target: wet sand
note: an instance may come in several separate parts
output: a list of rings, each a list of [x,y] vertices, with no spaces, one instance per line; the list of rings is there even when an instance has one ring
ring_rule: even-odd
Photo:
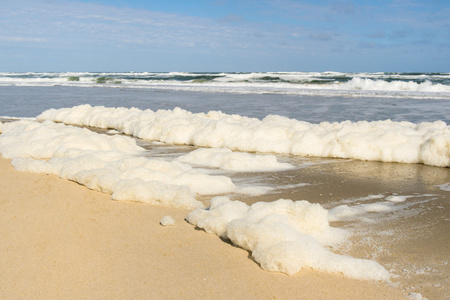
[[[264,271],[251,258],[247,252],[190,225],[184,219],[188,211],[184,210],[138,203],[111,201],[108,195],[89,190],[79,184],[61,179],[53,175],[24,173],[15,171],[11,166],[9,160],[0,158],[1,179],[0,218],[0,298],[5,299],[103,299],[107,298],[124,299],[191,299],[195,298],[218,299],[399,299],[406,298],[408,291],[394,281],[394,287],[385,283],[349,279],[337,274],[327,274],[310,270],[302,270],[294,276]],[[174,226],[164,227],[159,224],[162,217],[170,214],[176,221]],[[364,252],[357,247],[351,247],[349,253]],[[402,257],[393,261],[401,264]],[[446,235],[442,242],[449,242]],[[380,256],[381,264],[386,260]],[[424,293],[430,299],[435,298]]]
[[[344,204],[351,206],[378,202],[391,195],[414,196],[401,203],[402,209],[386,213],[369,213],[361,220],[342,222],[331,222],[331,225],[346,228],[353,232],[352,243],[341,248],[340,252],[359,258],[374,259],[385,267],[393,275],[392,282],[405,293],[420,293],[428,299],[450,299],[450,192],[442,190],[437,186],[450,183],[450,169],[434,167],[417,164],[406,164],[342,160],[334,160],[324,164],[314,165],[304,169],[285,172],[275,175],[280,184],[290,179],[294,183],[298,182],[309,183],[308,185],[274,194],[247,199],[248,202],[263,201],[271,201],[282,198],[299,200],[303,199],[318,203],[328,209]],[[382,194],[383,198],[371,200],[360,200],[356,198]]]

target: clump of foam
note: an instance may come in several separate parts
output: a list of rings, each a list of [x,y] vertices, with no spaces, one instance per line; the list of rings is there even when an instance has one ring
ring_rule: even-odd
[[[163,226],[171,226],[175,225],[175,221],[170,215],[166,215],[168,216],[165,216],[161,219],[160,224]]]
[[[337,272],[353,278],[364,279],[385,280],[389,279],[389,273],[380,265],[373,261],[354,258],[333,253],[329,248],[345,240],[348,232],[329,226],[328,212],[318,204],[312,204],[306,201],[295,201],[281,199],[274,202],[258,202],[250,206],[240,201],[232,201],[226,197],[216,197],[211,200],[211,206],[206,209],[198,209],[187,215],[187,221],[209,233],[213,233],[223,238],[229,239],[236,245],[251,252],[253,257],[263,269],[291,274],[298,272],[303,268],[311,268],[326,272]]]
[[[238,152],[233,152],[232,150],[225,148],[206,148],[202,149],[198,149],[180,157],[176,160],[182,162],[226,170],[242,172],[277,171],[292,169],[294,166],[288,163],[280,163],[274,155],[260,155]]]
[[[234,191],[236,187],[229,177],[209,175],[194,169],[188,164],[175,161],[171,162],[138,156],[145,150],[137,145],[134,139],[124,136],[112,136],[95,133],[87,129],[69,126],[48,121],[41,123],[33,121],[18,121],[2,125],[3,132],[0,138],[0,152],[3,157],[12,159],[13,166],[17,169],[23,171],[51,173],[56,174],[63,178],[75,181],[91,189],[112,194],[112,199],[148,202],[187,208],[203,207],[203,204],[195,199],[194,195],[220,194]]]
[[[393,195],[386,197],[385,200],[395,203],[398,203],[405,202],[408,198],[413,197],[417,197],[415,196],[406,196],[408,195],[402,196],[396,195]]]
[[[442,167],[450,167],[450,127],[441,121],[416,124],[405,122],[394,122],[390,120],[370,122],[365,121],[355,122],[327,123],[313,124],[270,114],[262,120],[235,115],[230,115],[216,111],[195,114],[179,108],[173,110],[143,111],[137,109],[94,107],[87,104],[70,108],[47,110],[37,117],[40,120],[50,120],[73,124],[115,129],[126,134],[149,140],[159,141],[174,144],[188,144],[202,147],[227,148],[235,151],[276,153],[306,156],[348,158],[388,162],[417,163]]]
[[[275,188],[266,186],[242,186],[237,189],[236,192],[237,193],[249,196],[258,196],[266,194],[271,191],[275,190]]]
[[[345,203],[353,203],[353,205],[346,205],[348,204],[339,205],[329,210],[329,218],[330,222],[341,221],[351,221],[355,220],[374,221],[367,218],[371,213],[373,217],[378,217],[378,213],[384,214],[396,211],[401,210],[410,205],[410,204],[405,202],[410,198],[431,197],[437,196],[433,194],[401,195],[393,194],[389,196],[381,195],[369,195],[369,196],[352,199],[342,200]],[[366,201],[384,198],[384,201],[378,201],[370,203],[359,203],[362,201]]]
[[[445,191],[450,191],[450,183],[446,183],[444,184],[435,186],[442,190]]]
[[[392,202],[385,201],[383,202],[378,202],[366,204],[362,204],[350,206],[346,205],[341,205],[333,208],[329,210],[330,216],[329,221],[353,220],[358,218],[368,213],[372,213],[391,212],[397,209]]]
[[[100,135],[87,129],[59,124],[49,121],[41,123],[29,120],[23,120],[4,124],[2,127],[4,133],[1,138],[0,143],[1,154],[6,158],[21,158],[32,157],[38,159],[47,159],[53,157],[75,156],[90,151],[109,151],[133,154],[137,154],[145,150],[137,145],[135,141],[123,136],[110,136]]]

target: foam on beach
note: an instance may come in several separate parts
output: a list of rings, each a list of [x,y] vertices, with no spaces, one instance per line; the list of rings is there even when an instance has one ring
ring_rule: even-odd
[[[435,186],[444,191],[449,191],[450,193],[450,183],[446,183],[444,184]]]
[[[423,203],[436,199],[436,194],[401,195],[395,194],[388,196],[380,194],[381,195],[371,195],[364,197],[340,200],[340,202],[345,204],[337,205],[329,210],[329,222],[344,221],[360,221],[373,223],[381,220],[380,216],[386,217],[391,213],[403,210],[417,202],[410,202],[409,199],[414,198],[421,198],[419,201]]]
[[[274,171],[293,168],[290,164],[279,163],[273,155],[258,155],[246,153],[234,153],[227,149],[200,149],[170,161],[144,157],[144,149],[137,145],[134,139],[126,136],[99,134],[86,129],[49,121],[40,122],[28,120],[5,123],[0,128],[4,131],[0,136],[0,152],[3,157],[12,159],[12,165],[19,171],[56,174],[62,178],[75,181],[91,189],[111,194],[112,199],[144,202],[191,209],[196,209],[187,216],[187,220],[192,224],[231,241],[236,245],[252,252],[253,257],[263,269],[293,274],[305,267],[327,272],[337,272],[354,278],[384,280],[389,278],[389,273],[376,262],[348,257],[335,254],[329,249],[347,239],[348,232],[330,226],[328,211],[319,205],[303,201],[280,200],[269,203],[257,202],[251,206],[239,201],[232,201],[226,197],[216,197],[211,200],[211,207],[204,209],[202,203],[195,199],[196,195],[234,193],[253,194],[258,187],[236,187],[229,177],[209,175],[201,170],[197,170],[184,161],[230,170],[269,170]],[[173,224],[171,218],[163,218],[160,223],[165,226]]]
[[[187,215],[187,221],[209,233],[213,233],[223,238],[230,240],[236,245],[251,252],[252,256],[260,265],[265,270],[294,274],[304,268],[310,268],[326,272],[337,272],[353,278],[375,280],[385,280],[389,279],[389,273],[380,265],[374,261],[354,258],[333,253],[329,248],[345,240],[347,235],[345,231],[329,226],[328,217],[328,211],[318,204],[312,204],[306,201],[294,201],[282,199],[272,202],[258,202],[250,206],[240,201],[232,201],[226,197],[216,197],[211,200],[211,206],[206,209],[198,209]]]
[[[204,148],[193,151],[188,154],[179,157],[177,160],[181,162],[204,166],[211,168],[217,168],[225,170],[241,172],[252,172],[275,171],[281,171],[295,168],[292,164],[286,163],[280,163],[274,155],[258,155],[238,152],[234,152],[226,148]]]
[[[160,201],[164,204],[185,207],[198,207],[200,203],[193,196],[223,194],[235,192],[252,195],[265,193],[268,189],[242,187],[238,188],[228,176],[210,175],[204,170],[193,168],[190,164],[243,172],[254,171],[278,171],[295,167],[286,163],[279,163],[274,155],[260,155],[245,153],[234,153],[228,149],[199,149],[170,161],[159,159],[151,159],[143,156],[144,149],[138,146],[133,138],[117,135],[112,136],[95,133],[87,129],[46,121],[42,123],[28,120],[8,123],[4,125],[5,130],[0,139],[0,151],[3,157],[13,159],[12,163],[17,170],[50,173],[78,182],[92,189],[112,194],[112,199],[149,202]]]
[[[230,177],[224,176],[225,172],[208,171],[197,166],[236,172],[256,172],[288,170],[298,166],[279,162],[274,155],[234,152],[226,144],[235,142],[247,152],[266,144],[282,153],[289,143],[298,147],[295,128],[307,128],[311,147],[320,147],[316,125],[274,116],[262,121],[235,115],[227,115],[216,111],[205,114],[195,114],[179,109],[157,112],[134,109],[81,106],[70,109],[46,111],[38,118],[43,121],[25,120],[0,124],[0,152],[3,157],[12,159],[12,164],[17,170],[41,173],[49,173],[80,183],[91,189],[111,194],[112,199],[165,205],[193,210],[185,219],[191,224],[217,235],[250,252],[256,262],[265,270],[294,274],[305,268],[326,272],[339,273],[352,278],[374,280],[389,280],[390,273],[376,262],[337,254],[332,251],[348,240],[350,231],[330,226],[330,222],[364,220],[368,214],[394,212],[406,206],[409,198],[433,195],[370,195],[327,210],[320,205],[304,201],[295,201],[282,199],[272,202],[257,202],[250,206],[240,201],[233,201],[224,196],[214,197],[207,209],[196,197],[203,195],[228,195],[232,194],[259,195],[274,189],[262,186],[236,186]],[[185,136],[184,144],[192,144],[196,141],[214,142],[218,147],[193,150],[189,153],[166,160],[148,157],[148,152],[136,144],[136,140],[129,136],[101,134],[83,128],[42,119],[47,115],[53,115],[68,123],[108,128],[136,136],[149,136],[158,137],[158,141],[175,143]],[[438,123],[421,123],[413,128],[411,123],[394,124],[393,128],[402,128],[404,136],[402,140],[410,146],[419,144],[427,138],[445,139],[448,128]],[[348,146],[355,146],[362,133],[345,127],[360,128],[350,122],[326,124],[336,129],[335,137],[339,136],[338,127],[356,140]],[[384,139],[400,139],[398,134],[384,132]],[[376,131],[378,123],[364,122],[366,127]],[[169,217],[161,219],[162,226],[173,225]],[[376,141],[372,151],[381,151]],[[375,139],[376,135],[367,130],[370,139]],[[329,138],[322,127],[323,139]],[[356,201],[373,203],[352,203]]]
[[[0,152],[4,158],[10,158],[14,167],[19,170],[42,173],[52,173],[64,178],[78,182],[94,190],[112,194],[112,199],[158,203],[177,207],[192,208],[204,206],[193,197],[197,194],[216,194],[233,191],[235,187],[230,178],[223,176],[213,176],[196,171],[188,164],[146,158],[138,155],[143,153],[144,149],[136,145],[135,139],[122,136],[111,136],[98,134],[86,129],[58,124],[49,121],[42,123],[31,121],[18,121],[2,125],[3,132],[0,138]]]
[[[175,225],[175,220],[170,215],[166,215],[168,216],[165,216],[161,219],[160,224],[163,226],[171,226]]]
[[[329,213],[330,215],[329,220],[332,221],[351,220],[355,220],[359,218],[364,218],[367,213],[385,213],[394,211],[401,208],[395,206],[394,203],[387,201],[379,202],[365,204],[361,204],[349,206],[350,205],[340,205],[330,209]]]
[[[416,124],[408,122],[395,122],[390,120],[369,122],[365,121],[333,123],[323,122],[318,125],[271,114],[262,120],[236,115],[230,115],[217,111],[195,114],[179,108],[158,111],[122,108],[93,107],[88,104],[69,108],[47,110],[38,116],[38,120],[50,120],[70,124],[113,129],[139,138],[173,144],[183,144],[214,148],[227,148],[234,151],[290,154],[302,156],[346,158],[387,162],[420,163],[433,166],[450,167],[450,126],[441,121]]]

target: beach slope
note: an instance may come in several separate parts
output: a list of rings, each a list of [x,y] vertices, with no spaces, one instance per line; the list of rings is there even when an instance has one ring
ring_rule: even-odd
[[[185,221],[187,210],[131,202],[111,201],[109,195],[89,190],[79,184],[61,179],[54,175],[36,174],[15,171],[7,159],[0,158],[0,237],[0,299],[103,299],[107,298],[124,299],[191,299],[196,298],[215,299],[401,299],[405,297],[399,289],[392,288],[383,283],[349,279],[337,274],[327,274],[304,269],[294,276],[264,271],[250,258],[249,253],[221,240],[216,236],[196,229]],[[160,226],[160,220],[167,215],[173,216],[175,226]]]

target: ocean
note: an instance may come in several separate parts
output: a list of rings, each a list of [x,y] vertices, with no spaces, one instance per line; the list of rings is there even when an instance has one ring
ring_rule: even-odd
[[[89,188],[111,194],[112,199],[143,202],[190,209],[185,220],[209,233],[215,234],[252,253],[253,258],[264,270],[295,274],[305,267],[325,272],[341,273],[351,278],[388,281],[408,292],[421,293],[431,298],[439,298],[447,293],[449,280],[448,250],[450,169],[450,73],[348,73],[326,72],[206,73],[129,73],[0,73],[0,153],[11,160],[16,170],[57,174],[62,178],[75,181]],[[410,249],[416,249],[415,255],[408,256]]]
[[[370,121],[391,119],[395,121],[428,122],[439,120],[449,123],[450,73],[340,73],[334,72],[312,73],[173,73],[0,73],[0,99],[2,107],[0,114],[4,116],[33,117],[46,109],[68,107],[82,104],[101,105],[112,107],[136,107],[142,109],[171,109],[179,107],[195,113],[219,110],[225,113],[260,118],[273,114],[313,123],[350,121]]]

